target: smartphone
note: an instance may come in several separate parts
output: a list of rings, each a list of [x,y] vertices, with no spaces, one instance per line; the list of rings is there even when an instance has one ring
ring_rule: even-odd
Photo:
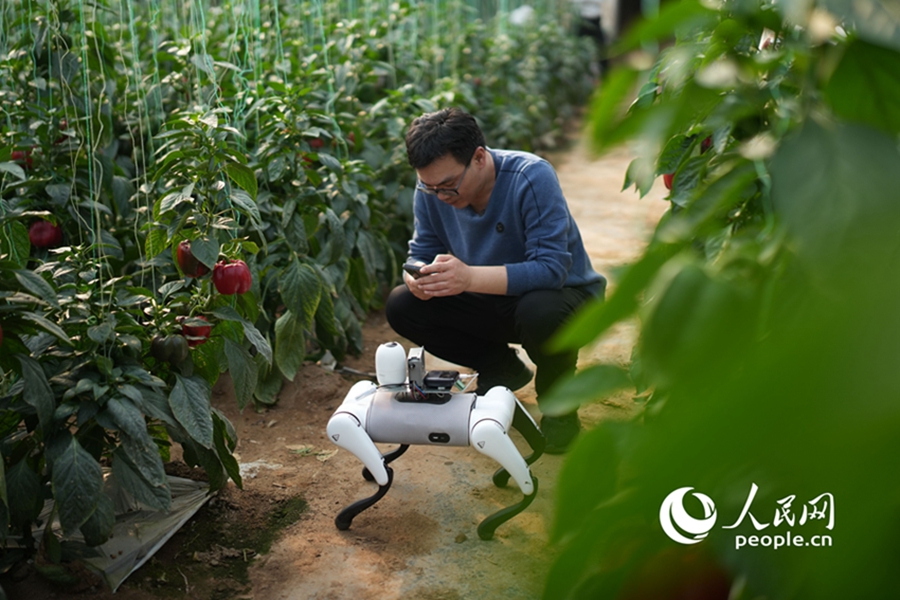
[[[408,262],[403,265],[403,270],[410,274],[415,280],[423,276],[421,272],[421,267],[425,265],[422,265]]]

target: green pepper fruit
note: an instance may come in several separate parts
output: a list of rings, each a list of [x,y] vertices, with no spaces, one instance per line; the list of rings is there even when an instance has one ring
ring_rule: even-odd
[[[185,337],[181,335],[176,334],[165,337],[165,347],[168,353],[168,361],[173,364],[183,361],[188,357],[189,351],[189,346]]]
[[[170,352],[165,343],[167,338],[157,334],[151,341],[150,352],[151,356],[159,362],[163,362],[169,360]]]

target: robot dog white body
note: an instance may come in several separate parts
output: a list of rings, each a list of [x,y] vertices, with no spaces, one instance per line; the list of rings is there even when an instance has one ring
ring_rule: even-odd
[[[327,434],[334,443],[355,455],[367,468],[379,485],[388,484],[388,475],[383,458],[375,443],[395,443],[413,445],[471,446],[496,461],[507,470],[526,496],[534,492],[534,485],[527,465],[508,434],[518,400],[507,388],[494,387],[485,396],[478,396],[473,393],[452,395],[451,399],[442,404],[398,400],[403,397],[404,390],[398,386],[376,386],[373,382],[361,381],[355,384],[328,423]]]
[[[511,425],[523,431],[523,424],[543,439],[532,419],[509,389],[497,386],[482,396],[471,393],[449,393],[448,389],[433,390],[421,384],[429,381],[425,374],[421,348],[411,350],[407,361],[403,347],[394,342],[380,346],[376,354],[376,370],[378,385],[370,381],[360,381],[353,385],[327,425],[327,435],[334,443],[357,457],[380,488],[379,494],[345,509],[335,521],[340,529],[348,529],[354,516],[380,499],[390,486],[393,471],[386,465],[411,445],[470,446],[499,463],[503,468],[493,479],[501,487],[511,476],[527,499],[520,506],[512,507],[485,521],[478,530],[483,539],[489,539],[498,525],[520,512],[530,503],[536,493],[537,481],[531,475],[528,465],[541,454],[543,443],[526,462],[509,436]],[[381,454],[375,443],[401,443],[401,449],[393,456]],[[527,440],[534,449],[534,434]]]

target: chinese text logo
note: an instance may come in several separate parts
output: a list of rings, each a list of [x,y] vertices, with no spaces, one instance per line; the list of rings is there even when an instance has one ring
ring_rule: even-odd
[[[823,493],[802,505],[802,512],[795,513],[792,505],[797,495],[790,495],[777,500],[772,520],[761,521],[750,511],[759,488],[752,482],[748,497],[736,521],[730,525],[723,525],[721,529],[736,529],[748,517],[756,532],[762,532],[771,526],[774,530],[758,535],[735,535],[735,548],[739,549],[744,546],[780,548],[794,546],[830,547],[832,543],[831,535],[815,535],[808,537],[796,534],[790,529],[784,532],[773,531],[777,528],[801,527],[812,521],[823,521],[826,529],[832,531],[834,526],[834,496],[829,493]],[[682,487],[668,494],[663,501],[659,513],[660,523],[665,534],[674,541],[683,544],[695,544],[705,539],[716,523],[717,514],[716,507],[711,498],[699,492],[693,492],[693,496],[699,500],[703,510],[703,519],[690,516],[684,506],[684,498],[694,488]]]

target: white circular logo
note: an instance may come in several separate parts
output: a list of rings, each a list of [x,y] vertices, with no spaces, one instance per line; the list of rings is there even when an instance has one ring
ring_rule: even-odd
[[[660,523],[664,531],[672,540],[682,544],[694,544],[702,541],[713,527],[717,516],[715,505],[711,498],[699,492],[694,492],[693,496],[701,502],[704,512],[704,519],[697,519],[689,515],[683,506],[684,496],[694,488],[684,487],[671,492],[663,501],[659,513]],[[689,538],[686,534],[691,534]]]

